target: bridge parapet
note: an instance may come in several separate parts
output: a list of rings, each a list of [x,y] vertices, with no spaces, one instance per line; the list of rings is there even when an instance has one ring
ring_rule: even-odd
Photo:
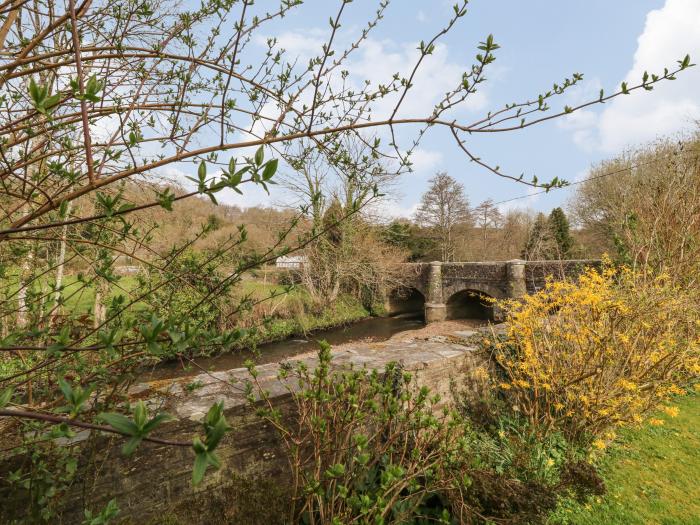
[[[508,261],[465,262],[446,262],[414,263],[406,265],[406,287],[416,289],[424,298],[425,319],[427,323],[444,320],[449,316],[448,302],[457,294],[469,292],[490,297],[495,299],[520,298],[529,293],[533,293],[544,287],[547,279],[559,280],[576,277],[588,267],[600,267],[601,260],[573,260],[539,261],[512,260]],[[493,313],[498,318],[498,312]]]

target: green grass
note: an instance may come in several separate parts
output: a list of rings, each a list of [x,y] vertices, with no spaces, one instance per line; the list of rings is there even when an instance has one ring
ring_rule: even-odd
[[[91,286],[86,286],[78,281],[77,275],[68,275],[64,277],[63,285],[64,285],[63,295],[65,299],[65,311],[75,315],[86,313],[94,307],[95,289]],[[121,276],[117,282],[112,284],[110,288],[110,297],[120,294],[128,296],[130,291],[136,288],[137,284],[137,280],[135,276]]]
[[[694,394],[677,400],[674,404],[680,408],[680,414],[674,419],[664,414],[657,416],[666,423],[658,427],[647,426],[622,432],[621,442],[610,450],[600,467],[608,490],[607,494],[584,505],[570,503],[562,505],[551,520],[552,524],[596,525],[611,524],[632,524],[691,525],[700,524],[700,395]]]

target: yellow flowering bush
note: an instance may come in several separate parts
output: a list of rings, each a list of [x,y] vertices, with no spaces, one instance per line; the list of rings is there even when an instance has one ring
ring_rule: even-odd
[[[643,422],[648,413],[700,375],[700,314],[696,297],[673,284],[667,276],[649,276],[607,266],[600,270],[589,269],[576,281],[550,282],[544,289],[519,301],[509,301],[502,304],[507,320],[506,334],[492,341],[493,352],[502,374],[498,388],[542,435],[557,429],[572,439],[597,438],[616,425]]]

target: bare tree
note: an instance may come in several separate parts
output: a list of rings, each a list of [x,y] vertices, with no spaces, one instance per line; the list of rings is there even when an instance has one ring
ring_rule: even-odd
[[[422,226],[433,230],[438,240],[442,261],[454,261],[455,247],[454,231],[457,225],[472,224],[472,215],[463,186],[445,172],[437,174],[429,180],[430,185],[428,189],[423,195],[418,209],[415,215],[416,222]]]
[[[482,247],[481,252],[484,259],[489,257],[488,244],[489,236],[489,232],[501,228],[503,217],[500,211],[492,199],[487,199],[473,209],[473,215],[476,225],[481,231],[481,235]]]
[[[594,233],[603,244],[604,249],[622,261],[637,268],[665,272],[685,285],[696,283],[700,264],[700,139],[697,133],[680,141],[661,140],[622,154],[615,158],[604,162],[592,170],[589,179],[580,186],[570,206],[576,219],[581,226]]]

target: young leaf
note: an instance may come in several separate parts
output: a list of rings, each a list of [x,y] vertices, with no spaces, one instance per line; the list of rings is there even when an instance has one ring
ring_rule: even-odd
[[[263,171],[262,177],[263,181],[268,181],[276,172],[278,165],[278,159],[274,159],[267,162]]]
[[[254,158],[256,166],[261,166],[263,162],[264,158],[264,147],[261,145],[258,149],[255,154],[255,158]]]
[[[121,450],[122,450],[122,454],[126,456],[130,456],[136,449],[143,439],[139,436],[134,436],[129,439],[123,446]]]
[[[137,434],[139,430],[132,420],[121,414],[115,413],[102,413],[98,415],[98,419],[106,423],[119,432],[129,436],[133,436]]]
[[[13,388],[9,387],[0,393],[0,408],[4,407],[10,402],[14,392]]]

